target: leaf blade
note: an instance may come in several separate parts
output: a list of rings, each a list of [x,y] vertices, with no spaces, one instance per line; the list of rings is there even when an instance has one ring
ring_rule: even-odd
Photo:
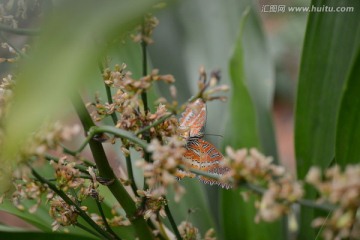
[[[348,164],[354,164],[359,163],[360,149],[358,146],[360,145],[360,111],[359,113],[360,105],[360,100],[358,96],[360,89],[360,52],[359,50],[351,69],[349,76],[346,82],[346,86],[343,94],[339,112],[338,117],[336,140],[335,158],[336,163],[343,167],[344,167]]]
[[[336,120],[343,88],[346,77],[354,52],[358,48],[360,37],[360,28],[358,24],[359,12],[355,11],[351,13],[341,13],[311,12],[309,16],[304,43],[300,70],[295,115],[295,150],[298,178],[303,179],[311,166],[316,165],[324,168],[328,167],[334,157]],[[313,209],[301,208],[300,229],[299,231],[301,239],[313,239],[315,234],[310,225],[316,214]],[[335,1],[313,0],[311,5],[317,7],[321,7],[325,5],[331,7],[339,7],[354,6],[356,10],[360,7],[358,1]],[[316,196],[314,191],[306,186],[307,198],[313,198]]]

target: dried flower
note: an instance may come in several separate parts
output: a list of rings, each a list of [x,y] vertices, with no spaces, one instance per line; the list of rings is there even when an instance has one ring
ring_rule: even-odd
[[[75,168],[76,163],[74,162],[68,162],[65,157],[61,157],[58,162],[51,161],[50,163],[53,167],[55,171],[55,174],[58,187],[62,190],[66,192],[69,189],[75,189],[82,185],[84,183],[84,179],[80,178],[80,172],[79,170]]]
[[[144,219],[148,219],[152,216],[154,215],[156,216],[158,214],[163,217],[167,217],[165,212],[164,207],[167,203],[166,199],[161,195],[160,194],[160,197],[158,192],[154,192],[150,190],[143,191],[145,190],[138,190],[137,192],[140,197],[142,197],[143,198],[139,201],[145,201],[145,206],[143,209],[139,209],[142,211],[138,214],[144,215]]]
[[[22,201],[26,199],[29,200],[35,200],[36,203],[27,210],[31,213],[37,212],[36,211],[38,207],[39,207],[42,202],[42,196],[47,190],[47,188],[39,182],[29,178],[27,176],[23,176],[22,181],[18,182],[20,183],[15,184],[15,189],[16,189],[12,195],[12,202],[18,209],[23,210],[26,208],[22,205]]]
[[[68,205],[63,199],[58,196],[54,196],[56,197],[51,197],[50,202],[49,200],[50,206],[49,213],[51,217],[55,220],[52,224],[52,230],[54,231],[58,230],[60,226],[68,226],[76,223],[77,221],[78,213],[74,205]],[[87,210],[87,206],[81,206],[80,208],[85,211]],[[72,199],[73,197],[68,196]]]
[[[185,240],[197,240],[201,239],[201,237],[198,229],[191,224],[191,223],[187,221],[183,221],[178,227],[180,233],[182,238]]]
[[[178,200],[180,196],[184,193],[184,190],[179,184],[176,180],[175,175],[176,174],[178,165],[182,164],[183,158],[183,154],[185,153],[184,142],[176,136],[174,136],[169,138],[167,143],[164,145],[161,144],[159,140],[155,139],[152,140],[147,150],[152,153],[153,162],[147,162],[143,161],[136,163],[139,167],[143,168],[146,181],[154,196],[159,197],[166,194],[166,189],[169,185],[173,185],[176,192],[176,199]]]
[[[153,31],[155,28],[159,23],[158,19],[150,14],[147,14],[145,17],[142,25],[137,27],[137,34],[132,36],[134,42],[140,42],[142,41],[146,43],[147,44],[152,44],[153,42],[152,35]]]
[[[226,150],[228,156],[225,160],[224,165],[230,169],[223,178],[228,181],[231,179],[235,180],[235,185],[244,182],[263,186],[266,190],[262,196],[260,201],[256,202],[256,205],[258,212],[255,218],[257,222],[261,220],[269,221],[273,221],[290,211],[292,204],[302,198],[303,194],[302,184],[294,180],[290,175],[286,173],[284,167],[272,164],[272,158],[266,157],[255,149],[250,149],[249,153],[246,149],[242,149],[235,151],[228,146]]]
[[[360,220],[356,215],[360,205],[360,165],[348,165],[343,172],[338,165],[336,165],[326,170],[324,176],[322,176],[320,169],[315,167],[311,168],[306,177],[306,181],[314,186],[320,194],[319,202],[327,202],[339,207],[333,211],[327,219],[323,218],[317,218],[312,222],[313,227],[323,227],[323,235],[324,239],[338,239],[351,238],[356,239],[360,237],[360,232],[356,230],[355,226],[360,226]]]

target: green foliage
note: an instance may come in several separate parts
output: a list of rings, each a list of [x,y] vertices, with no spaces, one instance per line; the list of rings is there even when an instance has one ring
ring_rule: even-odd
[[[208,109],[207,132],[224,135],[224,139],[220,139],[223,147],[229,145],[235,148],[257,148],[279,162],[272,118],[274,90],[274,65],[267,48],[267,43],[257,11],[250,0],[233,2],[191,0],[173,4],[159,12],[160,26],[155,33],[155,44],[149,46],[149,63],[162,72],[176,75],[179,100],[184,102],[196,92],[197,68],[203,64],[207,69],[220,67],[223,72],[223,82],[231,86],[228,107],[223,103],[210,104]],[[106,55],[110,56],[110,64],[126,62],[136,79],[142,76],[141,53],[140,47],[132,42],[121,43],[120,39],[136,25],[143,14],[151,10],[156,1],[135,1],[105,1],[100,4],[96,1],[60,1],[58,6],[48,15],[31,50],[21,63],[14,100],[5,123],[7,138],[0,156],[1,166],[15,166],[19,164],[17,154],[26,140],[41,124],[46,118],[55,119],[62,115],[64,108],[70,108],[69,97],[85,89],[91,97],[94,91],[103,91],[102,84],[97,65]],[[350,163],[358,163],[360,138],[360,99],[360,35],[359,14],[360,4],[358,0],[313,0],[311,4],[315,6],[353,6],[356,10],[351,13],[337,13],[313,12],[309,14],[300,68],[295,117],[295,146],[298,179],[303,179],[311,166],[328,167],[335,162],[344,167]],[[239,189],[226,190],[213,187],[206,188],[194,178],[181,181],[187,192],[178,203],[173,201],[175,192],[168,193],[169,205],[177,225],[184,221],[189,221],[198,228],[202,236],[211,228],[216,228],[218,239],[243,239],[256,240],[286,239],[287,221],[255,224],[254,219],[257,209],[253,206],[258,197],[252,197],[245,203]],[[0,237],[22,239],[95,239],[88,232],[70,227],[69,234],[51,232],[51,218],[46,205],[41,205],[35,214],[18,210],[6,200],[0,209],[17,216],[43,232],[31,232],[0,225]],[[145,149],[149,145],[136,136],[124,130],[106,126],[92,127],[84,147],[90,142],[95,160],[103,177],[113,174],[109,164],[105,170],[99,163],[107,160],[102,144],[91,139],[96,134],[106,132],[132,140]],[[110,215],[111,207],[116,201],[124,203],[123,207],[128,215],[135,216],[135,203],[125,191],[119,180],[108,188],[103,186],[101,191],[105,199],[102,204],[106,215]],[[300,211],[300,222],[299,239],[315,239],[316,233],[309,225],[318,214],[311,208],[302,207]],[[140,235],[144,240],[150,232],[144,220],[140,219],[138,223],[128,227],[117,227],[113,229],[122,239],[132,239]],[[154,100],[159,96],[169,97],[168,89],[159,83],[149,94],[150,109],[155,110]],[[10,184],[8,175],[1,175],[0,180],[0,192],[6,190]],[[86,133],[93,124],[84,106],[79,107],[89,121],[83,122]],[[86,201],[91,213],[97,210],[96,202]],[[307,198],[313,199],[317,196],[312,189],[307,189]],[[136,184],[143,181],[143,174],[136,174]],[[171,230],[171,223],[165,220],[166,226]],[[120,191],[113,190],[118,186],[122,186]],[[5,173],[8,169],[4,167],[1,171]],[[229,58],[229,49],[233,50]],[[27,202],[26,207],[34,203]],[[85,220],[79,223],[86,225]]]
[[[359,49],[356,57],[349,72],[343,93],[339,111],[338,116],[338,120],[336,132],[336,138],[335,159],[336,163],[344,167],[345,166],[350,163],[354,164],[359,163],[360,150],[359,146],[360,142],[360,111],[359,113],[360,105],[360,100],[359,96],[360,88],[360,54]]]
[[[339,13],[313,12],[309,14],[308,21],[301,62],[298,87],[296,107],[295,130],[295,146],[298,178],[303,179],[311,166],[318,166],[325,168],[329,166],[335,157],[336,124],[338,115],[341,98],[351,64],[359,48],[360,37],[359,12],[355,10],[354,12],[346,13]],[[300,238],[305,239],[313,239],[315,235],[310,226],[312,219],[314,219],[314,210],[310,208],[302,208],[301,213],[301,221]],[[312,1],[312,5],[317,6],[328,6],[339,7],[352,6],[357,10],[360,6],[358,1],[327,1]],[[315,193],[309,189],[307,197],[311,198],[315,197]],[[341,118],[353,118],[345,115]],[[351,131],[351,126],[345,126]]]
[[[253,9],[249,7],[245,10],[241,20],[239,34],[232,57],[230,60],[230,74],[232,82],[232,93],[229,110],[229,122],[227,126],[224,142],[224,146],[231,146],[235,148],[251,147],[260,148],[262,141],[267,146],[263,147],[272,153],[276,152],[276,146],[271,144],[275,142],[273,135],[270,112],[272,88],[270,87],[272,80],[268,74],[265,78],[267,68],[271,69],[268,61],[262,62],[263,56],[266,54],[265,47],[262,42],[262,33],[257,21],[257,17]],[[281,240],[281,226],[277,223],[271,225],[262,223],[254,225],[254,221],[256,210],[253,206],[255,199],[251,199],[245,203],[239,191],[221,191],[221,204],[222,224],[225,239],[235,238],[238,239],[270,239],[275,235]],[[258,42],[254,42],[246,41],[245,33],[248,33],[248,38],[258,39]],[[251,48],[246,55],[244,49],[250,42]],[[248,59],[244,60],[247,55],[252,55]],[[245,68],[252,64],[252,68]],[[258,68],[266,70],[259,71]],[[261,137],[266,136],[266,140]]]

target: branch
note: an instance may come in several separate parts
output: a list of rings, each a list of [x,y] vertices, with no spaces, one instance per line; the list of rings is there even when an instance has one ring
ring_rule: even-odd
[[[121,138],[124,138],[132,142],[137,144],[144,149],[145,153],[148,146],[144,141],[138,138],[130,132],[111,126],[90,126],[88,130],[88,135],[85,140],[81,145],[79,149],[73,152],[76,153],[80,153],[86,146],[86,145],[92,141],[96,141],[92,139],[96,134],[105,133],[109,133]]]
[[[168,114],[162,117],[156,121],[152,124],[141,129],[134,134],[137,135],[137,136],[149,130],[153,127],[155,127],[162,123],[167,119],[171,117],[173,114],[172,113]]]
[[[34,36],[39,34],[40,32],[40,30],[38,29],[30,29],[16,28],[12,28],[6,25],[2,24],[0,24],[0,31],[6,32],[14,34],[23,35]]]
[[[107,186],[117,200],[125,211],[128,218],[134,226],[135,230],[137,234],[140,239],[153,239],[153,236],[145,221],[141,216],[137,215],[137,208],[134,201],[124,187],[117,178],[114,173],[108,161],[103,147],[101,143],[89,138],[87,142],[89,143],[94,159],[99,171],[101,177],[113,180],[113,182]],[[79,94],[74,94],[72,101],[75,107],[77,113],[84,128],[84,131],[87,132],[95,126]],[[109,130],[108,132],[122,135],[124,132],[127,137],[129,134],[128,132],[117,129],[107,127],[105,130]],[[137,142],[141,140],[133,136]],[[104,130],[104,127],[99,129]],[[146,143],[144,147],[147,147]],[[139,143],[143,143],[142,141]]]
[[[109,239],[114,239],[111,234],[105,231],[90,218],[85,211],[81,209],[79,205],[75,203],[62,191],[49,181],[44,178],[39,174],[32,168],[31,167],[32,173],[38,180],[44,184],[48,185],[48,187],[58,195],[69,205],[74,206],[79,215],[95,230],[100,234],[105,237]]]
[[[147,44],[142,37],[141,45],[142,53],[142,65],[143,75],[144,77],[147,76]],[[146,91],[143,91],[141,94],[142,102],[143,100],[144,110],[144,111],[146,115],[149,111],[148,103],[147,99],[147,95]],[[144,37],[145,21],[145,17],[143,17],[142,28],[142,34]]]
[[[329,204],[318,203],[315,201],[307,199],[300,199],[294,202],[304,206],[315,208],[321,210],[328,211],[332,211],[336,209],[336,206]],[[189,171],[198,175],[204,176],[210,178],[220,181],[221,180],[221,176],[207,172],[202,171],[197,169],[187,168],[185,166],[181,165],[180,164],[179,168],[185,171]],[[246,188],[252,191],[257,194],[262,195],[266,192],[266,189],[262,187],[243,181],[239,183],[239,186],[242,187]],[[230,183],[234,183],[234,179],[230,179]]]
[[[106,91],[107,99],[109,104],[112,104],[113,102],[111,91],[111,88],[104,82],[105,89]],[[114,125],[116,125],[118,121],[118,118],[115,111],[111,114],[111,115]],[[103,64],[99,61],[99,64],[98,62],[99,69],[102,75],[104,74],[104,68]]]
[[[165,208],[166,215],[167,215],[173,230],[175,234],[177,240],[182,240],[182,238],[176,224],[174,219],[169,208],[168,203],[166,203]]]

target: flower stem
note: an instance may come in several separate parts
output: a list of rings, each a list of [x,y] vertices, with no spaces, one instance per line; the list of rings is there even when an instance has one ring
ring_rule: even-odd
[[[76,226],[86,231],[87,232],[88,232],[100,238],[101,238],[101,235],[100,235],[96,232],[93,231],[89,228],[77,222],[78,223],[75,223]]]
[[[8,40],[7,37],[5,37],[0,31],[0,39],[8,44],[19,56],[23,57],[27,57],[28,56],[24,53],[14,45],[11,43],[12,42]]]
[[[139,135],[149,130],[153,127],[155,127],[160,124],[164,122],[166,119],[170,118],[173,114],[171,113],[169,114],[168,114],[162,117],[150,125],[147,126],[141,129],[135,133],[135,135]]]
[[[86,167],[82,165],[78,164],[77,163],[74,167],[83,173],[87,174],[87,175],[89,174]],[[59,162],[59,158],[56,157],[49,154],[46,154],[45,157],[45,159],[49,161],[52,160],[57,163]]]
[[[176,224],[174,219],[172,215],[169,207],[167,203],[165,206],[165,210],[166,214],[167,215],[173,230],[177,240],[181,240],[182,238]]]
[[[142,217],[137,214],[137,208],[134,201],[124,187],[117,178],[114,173],[108,161],[103,147],[101,143],[96,141],[91,138],[87,138],[87,142],[88,142],[96,164],[98,168],[101,177],[113,180],[113,182],[107,186],[117,200],[126,212],[128,218],[133,225],[137,234],[140,239],[153,239],[153,235],[147,225],[146,221]],[[72,101],[82,123],[85,132],[88,132],[91,128],[95,127],[96,128],[79,94],[74,94]],[[98,130],[104,131],[109,130],[108,132],[113,133],[117,135],[123,135],[132,139],[141,144],[144,142],[127,132],[113,127],[98,127]],[[146,143],[144,147],[148,147]]]
[[[157,221],[159,226],[159,230],[161,234],[164,238],[166,240],[170,240],[166,233],[165,228],[164,230],[163,224],[160,218],[160,214],[159,213],[156,215],[156,219]]]
[[[139,189],[137,188],[133,172],[132,164],[131,159],[130,153],[128,153],[124,155],[126,155],[126,163],[128,175],[130,182],[131,187],[135,195],[138,196],[137,190]]]
[[[147,43],[146,43],[143,38],[141,42],[142,56],[142,70],[143,70],[142,74],[144,77],[147,76],[147,67],[148,69],[147,62]],[[143,91],[141,94],[142,102],[143,100],[144,110],[145,114],[147,114],[149,110],[146,91]],[[142,27],[142,35],[144,35],[145,24],[145,17],[143,18]]]
[[[32,36],[37,35],[41,32],[37,29],[30,29],[16,28],[12,28],[3,24],[0,24],[0,31],[7,32],[20,35],[27,35]]]
[[[293,203],[297,203],[301,205],[326,211],[332,211],[336,209],[336,206],[329,204],[318,203],[312,200],[306,199],[300,199],[296,201]],[[221,176],[207,172],[202,171],[197,169],[187,168],[185,166],[181,165],[180,164],[179,168],[186,171],[189,171],[196,174],[217,180],[221,180]],[[256,193],[256,194],[263,195],[266,191],[266,189],[262,187],[244,181],[239,183],[239,186],[244,187]]]
[[[113,235],[114,238],[118,240],[121,240],[111,228],[107,221],[106,217],[100,202],[98,196],[95,200],[101,216],[105,226],[105,229],[112,235]]]
[[[52,183],[44,178],[39,174],[32,168],[31,167],[32,173],[38,180],[44,184],[48,185],[48,187],[58,195],[69,205],[74,206],[79,215],[95,230],[100,234],[108,239],[115,239],[109,233],[105,231],[90,218],[85,211],[81,209],[79,205],[73,202],[64,192],[59,189]]]
[[[107,99],[109,104],[113,104],[113,101],[111,92],[111,88],[104,82],[105,89],[106,91]],[[114,125],[116,125],[118,121],[118,118],[115,111],[111,114],[111,117],[113,121]],[[99,61],[98,65],[99,67],[99,69],[102,75],[104,72],[104,68],[103,64]]]
[[[142,140],[138,138],[130,132],[111,126],[90,126],[88,129],[88,134],[85,140],[81,145],[78,150],[74,151],[76,153],[80,153],[86,146],[86,145],[92,141],[96,141],[92,139],[96,134],[103,133],[109,133],[114,135],[118,137],[124,138],[132,142],[137,144],[141,147],[146,151],[148,145]]]

